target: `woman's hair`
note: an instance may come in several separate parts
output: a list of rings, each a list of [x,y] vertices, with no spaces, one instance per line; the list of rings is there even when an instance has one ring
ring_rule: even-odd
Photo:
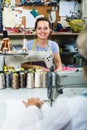
[[[77,42],[76,40],[77,43],[78,51],[80,55],[82,55],[86,60],[87,58],[87,24],[84,29],[83,31],[82,29],[82,31],[77,38]],[[83,67],[85,79],[87,79],[87,62]]]
[[[38,17],[35,23],[35,30],[37,27],[37,25],[39,21],[45,21],[49,23],[49,27],[51,28],[52,26],[49,20],[45,17],[40,17],[39,19]]]

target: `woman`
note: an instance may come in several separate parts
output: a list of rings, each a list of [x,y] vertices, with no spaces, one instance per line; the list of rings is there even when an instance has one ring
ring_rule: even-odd
[[[37,51],[38,54],[38,51],[44,52],[42,53],[41,52],[42,59],[39,60],[41,61],[37,60],[39,61],[34,61],[31,63],[32,62],[25,64],[27,63],[23,63],[22,66],[23,68],[27,69],[31,68],[35,69],[36,68],[40,68],[45,71],[49,71],[50,68],[54,65],[55,65],[55,69],[56,71],[61,70],[62,70],[62,65],[60,56],[59,51],[59,47],[57,43],[53,41],[49,40],[48,39],[49,36],[51,31],[51,25],[48,19],[44,17],[41,17],[37,19],[35,25],[35,32],[36,30],[37,39],[32,40],[28,41],[27,46],[28,50]],[[47,61],[49,64],[47,67],[46,62],[43,61]],[[44,54],[45,51],[45,55],[42,55]]]

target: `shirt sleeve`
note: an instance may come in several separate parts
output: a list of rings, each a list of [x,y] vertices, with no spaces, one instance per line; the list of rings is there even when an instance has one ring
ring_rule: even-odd
[[[70,109],[68,105],[68,99],[66,98],[60,98],[62,99],[57,99],[54,105],[48,113],[48,116],[43,119],[42,121],[37,123],[37,127],[40,129],[41,126],[44,128],[40,130],[46,130],[44,129],[49,130],[64,130],[62,129],[68,125],[69,127],[70,128],[66,130],[71,130],[71,125],[68,124],[71,123],[71,119],[72,117],[70,113]]]
[[[67,99],[60,99],[62,100],[57,100],[53,107],[50,109],[49,110],[47,114],[47,116],[42,117],[42,113],[41,113],[40,109],[37,108],[33,106],[28,109],[27,110],[22,120],[22,123],[19,125],[21,126],[19,130],[21,129],[22,130],[64,130],[61,128],[63,128],[71,121],[71,117],[70,112],[67,101]],[[70,130],[70,128],[68,129]]]
[[[31,106],[27,108],[26,109],[26,110],[22,117],[19,128],[18,130],[35,130],[36,128],[36,123],[41,120],[43,119],[42,113],[41,113],[40,109],[35,106]]]
[[[58,43],[57,43],[54,41],[50,41],[51,47],[53,53],[58,53],[59,51],[59,47]]]

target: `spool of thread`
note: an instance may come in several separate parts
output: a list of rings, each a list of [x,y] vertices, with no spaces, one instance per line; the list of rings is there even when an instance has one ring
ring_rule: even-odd
[[[26,48],[28,47],[26,45],[27,41],[24,37],[23,42],[23,47]]]
[[[34,73],[28,73],[27,76],[27,86],[25,87],[30,88],[34,88]]]
[[[1,45],[1,51],[5,53],[6,52],[8,51],[8,39],[4,38],[6,39],[3,39],[3,43]]]
[[[43,72],[42,75],[42,85],[40,85],[44,88],[46,88],[46,72]]]
[[[19,83],[19,74],[15,73],[13,73],[11,77],[11,86],[13,89],[17,89],[20,88]]]
[[[40,71],[36,71],[35,74],[35,88],[37,88],[41,87],[41,72]]]
[[[27,41],[24,37],[23,42],[23,48],[22,49],[25,54],[27,51],[27,44],[26,46]]]
[[[0,89],[4,89],[5,87],[5,80],[4,73],[0,73]]]
[[[10,87],[11,85],[10,73],[9,72],[5,72],[5,84],[6,88]]]
[[[26,83],[25,77],[25,73],[24,72],[20,72],[19,77],[20,86],[21,88],[25,88],[26,87],[25,83]]]

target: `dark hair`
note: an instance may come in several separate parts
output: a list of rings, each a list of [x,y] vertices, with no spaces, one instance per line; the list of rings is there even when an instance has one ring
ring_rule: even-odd
[[[52,27],[50,22],[47,18],[43,17],[40,17],[39,19],[38,17],[35,23],[35,30],[37,27],[37,25],[39,21],[47,21],[49,24],[50,29]]]

